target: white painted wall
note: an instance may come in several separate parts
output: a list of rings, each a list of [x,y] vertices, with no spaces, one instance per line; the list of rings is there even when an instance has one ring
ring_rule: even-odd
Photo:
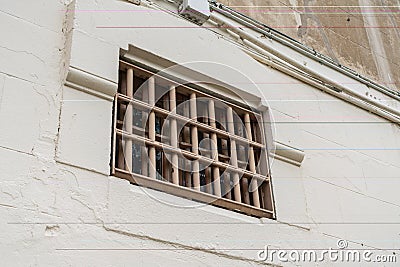
[[[0,184],[0,248],[3,266],[257,266],[257,251],[268,245],[275,248],[335,248],[338,237],[348,240],[351,248],[384,248],[383,254],[390,254],[399,244],[399,223],[400,200],[398,193],[400,173],[400,130],[398,126],[258,63],[235,46],[206,29],[101,29],[97,26],[194,26],[173,16],[120,1],[77,0],[74,21],[66,17],[67,2],[44,1],[8,2],[0,5],[1,38],[0,43]],[[117,80],[119,49],[127,49],[130,44],[177,63],[207,61],[228,65],[240,71],[258,84],[270,106],[276,123],[275,139],[304,150],[307,156],[300,168],[274,159],[272,167],[277,221],[254,218],[210,206],[193,209],[184,209],[161,203],[159,198],[182,205],[191,201],[131,185],[126,181],[108,176],[111,146],[111,123],[112,103],[109,99]],[[63,85],[69,69],[84,71],[91,79]],[[208,69],[196,69],[202,73],[211,75],[229,84],[232,78]],[[67,39],[72,33],[72,45]],[[329,72],[330,77],[335,78],[335,72]],[[98,94],[96,88],[104,89]]]

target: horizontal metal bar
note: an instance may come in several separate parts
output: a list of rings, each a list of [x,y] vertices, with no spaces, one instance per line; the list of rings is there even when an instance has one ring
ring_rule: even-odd
[[[260,114],[250,109],[247,109],[235,104],[216,97],[194,88],[173,80],[169,78],[162,76],[156,73],[127,62],[122,60],[120,60],[120,66],[122,66],[126,69],[131,68],[144,72],[147,75],[155,76],[167,82],[168,82],[167,86],[175,86],[184,88],[196,93],[201,96],[204,97],[208,97],[222,102],[230,106],[241,110],[244,112],[249,112],[256,116],[259,118],[262,116]]]
[[[265,145],[254,141],[251,141],[246,138],[237,135],[231,134],[223,130],[212,127],[211,126],[197,121],[186,117],[155,106],[152,106],[146,103],[136,99],[127,97],[127,96],[121,94],[117,94],[117,98],[121,100],[135,104],[141,107],[145,110],[149,111],[153,111],[156,113],[176,119],[205,130],[211,133],[216,133],[220,137],[225,137],[233,139],[243,144],[248,144],[254,147],[261,148],[261,149],[265,148]]]
[[[220,198],[216,196],[189,188],[177,185],[167,182],[149,178],[139,174],[131,173],[127,171],[121,169],[115,168],[115,176],[125,179],[134,184],[145,187],[157,190],[177,196],[209,204],[230,210],[237,211],[242,213],[260,218],[273,218],[273,211],[267,210],[231,200],[223,198]]]
[[[189,158],[207,163],[213,166],[237,173],[245,177],[259,179],[257,180],[269,182],[269,177],[261,174],[251,172],[241,168],[225,163],[221,162],[199,155],[197,155],[189,151],[178,149],[180,148],[175,148],[171,146],[157,141],[153,141],[145,137],[140,136],[128,133],[124,131],[119,129],[115,129],[117,135],[132,139],[142,143],[162,149],[168,153],[179,153]]]

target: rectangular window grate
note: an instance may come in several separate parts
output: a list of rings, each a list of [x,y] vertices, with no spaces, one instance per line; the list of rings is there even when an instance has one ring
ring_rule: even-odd
[[[274,218],[273,201],[270,179],[264,126],[262,114],[247,107],[236,104],[224,98],[219,98],[193,86],[184,85],[165,77],[158,76],[152,72],[124,61],[120,61],[119,80],[119,87],[114,103],[114,118],[112,168],[112,175],[129,180],[132,184],[136,184],[197,201],[206,203],[258,217]]]

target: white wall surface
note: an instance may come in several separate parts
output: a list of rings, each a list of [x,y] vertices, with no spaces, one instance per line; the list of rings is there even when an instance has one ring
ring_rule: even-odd
[[[0,43],[0,213],[0,248],[3,266],[258,266],[257,251],[266,246],[285,249],[302,248],[334,249],[339,238],[348,240],[351,249],[382,248],[381,254],[390,254],[399,244],[400,198],[398,194],[400,171],[400,130],[398,126],[258,63],[235,46],[206,29],[181,28],[177,29],[101,29],[97,26],[194,26],[190,22],[121,1],[80,1],[76,2],[75,17],[72,26],[66,15],[67,3],[56,1],[7,2],[0,5],[1,38]],[[305,151],[306,157],[300,168],[274,159],[272,170],[277,220],[258,219],[210,206],[186,209],[163,204],[160,198],[182,205],[191,201],[131,185],[126,181],[108,176],[111,145],[112,102],[105,97],[93,96],[94,87],[85,91],[63,85],[69,67],[81,70],[111,84],[117,83],[119,48],[128,49],[128,45],[135,46],[177,63],[206,61],[224,64],[238,70],[257,83],[272,111],[275,122],[275,139]],[[213,76],[230,84],[233,79],[207,69],[196,69],[202,73]],[[71,48],[67,39],[69,26],[73,27]]]

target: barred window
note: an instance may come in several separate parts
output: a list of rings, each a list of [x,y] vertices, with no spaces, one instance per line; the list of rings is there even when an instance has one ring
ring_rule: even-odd
[[[265,131],[262,113],[236,101],[230,101],[228,97],[212,93],[200,87],[178,82],[170,77],[166,77],[125,61],[120,61],[119,80],[119,87],[114,103],[114,118],[112,168],[112,175],[126,179],[132,183],[197,201],[206,203],[258,217],[274,218],[273,201],[268,162]]]

